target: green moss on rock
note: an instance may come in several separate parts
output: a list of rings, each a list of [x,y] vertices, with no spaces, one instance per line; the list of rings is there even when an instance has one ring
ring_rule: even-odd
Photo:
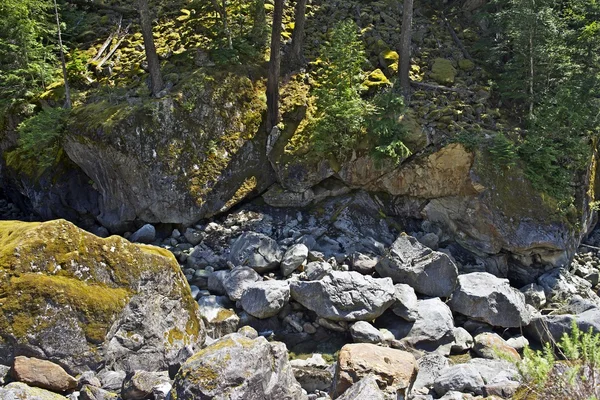
[[[436,58],[433,63],[432,69],[431,76],[434,80],[440,84],[445,85],[453,85],[454,83],[457,71],[452,64],[453,63],[449,60],[441,58]]]

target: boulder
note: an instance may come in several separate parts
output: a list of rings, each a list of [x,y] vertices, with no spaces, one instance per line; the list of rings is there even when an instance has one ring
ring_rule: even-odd
[[[498,278],[488,273],[482,272],[476,272],[459,276],[459,285],[453,294],[449,304],[452,310],[474,319],[480,320],[494,326],[508,328],[526,326],[529,322],[531,317],[526,305],[524,295],[519,291],[511,287],[508,280]]]
[[[126,371],[111,371],[103,370],[97,375],[101,382],[101,388],[110,391],[116,392],[121,390],[123,382],[126,377]]]
[[[370,343],[375,344],[383,342],[384,339],[383,335],[379,330],[369,323],[365,321],[358,321],[350,326],[350,333],[354,342],[357,343]]]
[[[281,269],[283,276],[288,276],[303,264],[304,264],[308,256],[308,249],[306,245],[302,244],[295,244],[288,249],[285,253],[281,262]]]
[[[95,370],[104,365],[109,369],[127,369],[166,370],[170,365],[183,361],[179,351],[186,347],[194,348],[204,341],[204,327],[190,290],[177,262],[169,251],[151,246],[133,244],[122,238],[115,236],[103,239],[81,230],[64,219],[42,223],[0,222],[0,260],[0,290],[5,296],[0,307],[0,363],[12,364],[16,354],[27,354],[57,363],[73,375],[84,371]]]
[[[252,232],[244,232],[233,244],[229,256],[229,261],[236,266],[245,266],[253,269],[259,273],[264,273],[276,269],[280,264],[283,254],[282,250],[274,240],[264,234]]]
[[[579,295],[586,299],[591,299],[600,307],[600,300],[597,295],[593,292],[591,283],[580,277],[572,274],[562,268],[557,268],[540,276],[537,281],[544,291],[546,299],[550,302],[568,302],[574,295]]]
[[[451,348],[451,352],[456,353],[461,353],[471,349],[474,344],[474,340],[470,333],[462,327],[459,327],[454,330],[454,342]]]
[[[231,303],[227,297],[223,296],[211,296],[203,296],[198,300],[199,310],[205,324],[207,335],[214,339],[217,339],[228,334],[233,333],[237,331],[240,319],[231,307]]]
[[[546,304],[546,297],[544,289],[539,285],[532,283],[520,288],[520,291],[524,294],[526,303],[530,305],[539,310],[543,306]]]
[[[314,261],[309,263],[305,266],[304,270],[307,280],[312,281],[321,279],[334,269],[332,267],[329,263],[322,261]]]
[[[69,158],[83,170],[100,193],[99,221],[113,232],[122,230],[124,226],[138,220],[154,223],[170,223],[188,226],[199,220],[226,210],[253,193],[260,193],[274,183],[274,176],[266,155],[265,134],[258,132],[265,106],[255,85],[246,75],[234,72],[216,71],[216,76],[208,76],[205,70],[195,78],[193,85],[178,85],[171,95],[149,103],[146,107],[134,107],[125,102],[115,105],[92,103],[78,107],[64,141],[64,148]],[[183,107],[179,99],[192,99]]]
[[[348,344],[340,349],[334,382],[333,398],[339,397],[354,384],[369,375],[374,375],[379,387],[389,393],[398,393],[406,395],[407,390],[415,380],[417,372],[417,362],[413,355],[404,351],[382,347],[371,344]]]
[[[296,400],[306,399],[299,384],[294,377],[291,366],[288,361],[286,347],[280,342],[269,342],[263,337],[259,337],[253,340],[238,334],[232,334],[224,337],[205,348],[188,359],[182,366],[174,381],[171,398],[181,400],[193,400],[203,398],[209,398],[217,400]]]
[[[418,301],[417,309],[418,315],[415,322],[409,322],[398,318],[388,313],[377,321],[378,326],[384,327],[393,333],[396,338],[412,347],[428,351],[433,351],[444,345],[452,343],[454,339],[454,322],[451,311],[447,305],[438,298],[433,298]]]
[[[148,244],[153,242],[156,237],[156,231],[154,226],[150,224],[146,224],[133,233],[129,238],[131,242]]]
[[[357,272],[333,271],[320,280],[314,281],[298,281],[290,283],[291,297],[295,300],[321,317],[336,321],[372,320],[381,315],[394,301],[395,291],[391,279],[387,278],[381,279],[364,276]]]
[[[49,390],[55,392],[66,392],[77,388],[77,380],[71,376],[60,366],[48,361],[35,358],[30,358],[22,356],[15,357],[12,371],[14,379],[27,384],[27,385]]]
[[[441,396],[451,391],[467,392],[479,395],[483,394],[485,386],[490,385],[504,385],[511,386],[519,382],[519,374],[516,366],[509,362],[502,360],[483,359],[475,358],[464,364],[457,364],[444,369],[435,381],[433,386],[436,393]]]
[[[517,362],[521,360],[519,353],[497,334],[489,332],[484,332],[474,337],[474,345],[473,349],[476,354],[483,358],[492,359],[509,359]]]
[[[245,289],[241,297],[240,302],[243,309],[249,314],[257,318],[262,319],[268,318],[277,315],[282,308],[288,303],[290,296],[290,290],[288,282],[272,280],[270,281],[262,281],[249,284]]]
[[[4,387],[0,387],[0,398],[4,400],[66,400],[66,397],[41,388],[31,387],[21,382],[12,382]]]
[[[251,268],[238,266],[234,268],[226,275],[222,281],[222,285],[227,294],[232,301],[237,301],[241,299],[243,293],[247,286],[255,282],[258,282],[262,280],[261,276]]]
[[[100,388],[89,385],[85,385],[81,388],[79,396],[79,400],[116,400],[120,397],[115,393],[113,393]]]
[[[422,388],[426,388],[431,389],[435,381],[439,376],[443,370],[449,366],[449,362],[447,358],[440,354],[434,353],[429,353],[418,359],[418,373],[413,386],[413,393]]]
[[[600,309],[594,308],[577,315],[568,314],[560,315],[544,315],[538,314],[533,317],[531,323],[526,329],[527,333],[538,341],[542,343],[553,340],[558,342],[566,332],[568,335],[572,329],[572,324],[575,323],[582,332],[586,332],[590,329],[596,333],[600,333]]]
[[[384,392],[380,390],[376,377],[372,375],[368,375],[352,385],[349,389],[346,390],[342,396],[338,397],[338,400],[387,400]]]
[[[404,284],[394,284],[395,292],[395,301],[391,308],[394,313],[409,322],[414,321],[418,318],[418,300],[413,288],[411,286]]]
[[[166,392],[170,391],[171,385],[170,380],[167,372],[157,372],[135,371],[128,374],[123,383],[121,394],[122,400],[144,400],[152,396],[156,392],[165,392],[164,388],[168,388]]]
[[[427,296],[438,297],[448,297],[452,293],[456,286],[458,272],[456,266],[446,254],[434,251],[422,245],[418,240],[413,237],[402,235],[392,244],[387,255],[380,260],[375,267],[377,272],[383,277],[390,277],[396,283],[403,283],[413,287],[415,291]]]

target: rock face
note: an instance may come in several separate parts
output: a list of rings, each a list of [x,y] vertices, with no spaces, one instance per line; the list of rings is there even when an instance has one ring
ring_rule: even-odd
[[[131,222],[139,219],[151,223],[179,223],[188,225],[232,206],[255,189],[258,193],[275,183],[266,156],[266,135],[258,130],[265,104],[260,98],[260,92],[246,75],[228,72],[212,78],[219,82],[218,86],[211,84],[213,80],[199,74],[193,79],[194,85],[182,85],[180,93],[140,106],[102,104],[99,113],[97,104],[78,108],[64,145],[68,155],[95,183],[101,196],[99,220],[110,230],[122,230]]]
[[[229,259],[235,266],[246,266],[260,273],[266,272],[277,268],[282,259],[283,253],[275,241],[269,237],[263,234],[251,232],[246,232],[239,237],[232,246]]]
[[[390,277],[396,283],[403,283],[413,287],[416,292],[433,297],[448,297],[455,288],[458,274],[457,267],[445,253],[435,252],[424,246],[415,238],[408,236],[400,236],[393,244],[386,256],[382,258],[376,266],[376,270],[382,277]]]
[[[379,387],[390,393],[403,392],[414,382],[417,372],[417,363],[413,355],[404,351],[381,347],[371,344],[347,344],[340,350],[334,383],[334,398],[340,396],[355,383],[370,375],[374,375]]]
[[[476,272],[459,276],[459,285],[453,294],[449,304],[451,309],[471,318],[483,321],[491,325],[508,328],[526,326],[530,320],[530,313],[526,306],[524,295],[516,289],[512,288],[507,280],[498,278],[488,273],[482,272]]]
[[[253,340],[239,334],[231,334],[210,345],[187,360],[182,366],[175,379],[172,391],[171,397],[178,400],[191,400],[208,398],[218,400],[289,400],[304,399],[300,386],[295,379],[290,365],[287,358],[287,351],[285,345],[277,342],[269,343],[264,337],[259,337]]]
[[[65,372],[63,368],[51,362],[34,358],[19,356],[15,358],[13,370],[14,379],[29,385],[56,392],[65,392],[74,389],[77,385],[77,380]]]
[[[5,294],[0,309],[0,363],[11,365],[16,354],[29,354],[55,362],[72,374],[96,369],[103,364],[112,369],[136,368],[149,370],[166,369],[170,364],[181,362],[180,350],[187,346],[193,347],[204,340],[204,327],[189,289],[174,257],[167,251],[156,247],[133,245],[118,236],[102,239],[83,231],[62,219],[43,223],[0,222],[0,292]]]
[[[377,318],[394,302],[395,291],[390,278],[380,279],[364,276],[356,272],[333,271],[318,281],[299,281],[290,283],[291,297],[321,317],[332,320],[341,321],[371,320]]]

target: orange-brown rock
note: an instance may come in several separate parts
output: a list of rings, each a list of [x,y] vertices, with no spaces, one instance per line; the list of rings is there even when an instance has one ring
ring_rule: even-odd
[[[516,361],[522,360],[519,354],[512,346],[508,345],[504,339],[497,334],[488,332],[484,332],[474,337],[475,346],[474,344],[474,351],[483,358],[494,359],[506,359]]]
[[[77,380],[71,376],[60,366],[52,362],[35,358],[30,358],[18,355],[15,359],[12,372],[15,380],[37,387],[55,392],[66,392],[76,388],[77,384]]]
[[[352,385],[368,375],[374,375],[380,388],[389,393],[404,393],[415,380],[418,370],[416,359],[412,354],[404,351],[368,344],[347,344],[340,350],[335,380],[334,399],[345,392]]]

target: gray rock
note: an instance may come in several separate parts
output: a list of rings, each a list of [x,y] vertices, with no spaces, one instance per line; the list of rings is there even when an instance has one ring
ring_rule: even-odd
[[[277,315],[282,308],[288,303],[290,295],[290,291],[288,282],[271,280],[272,281],[265,281],[255,282],[247,285],[241,297],[240,302],[243,309],[249,314],[257,318],[262,319],[268,318]]]
[[[255,339],[259,336],[257,330],[249,326],[244,326],[239,329],[238,329],[237,333],[246,337],[250,339]]]
[[[237,331],[240,319],[235,312],[230,308],[230,302],[226,296],[204,296],[199,299],[198,303],[201,315],[206,327],[207,333],[211,338],[216,339],[226,335]]]
[[[435,379],[433,386],[434,390],[439,396],[443,396],[449,391],[468,392],[480,395],[482,394],[485,383],[481,375],[475,366],[470,364],[458,364],[450,367],[442,371],[439,376]]]
[[[560,315],[544,315],[538,314],[533,317],[530,325],[526,328],[526,332],[538,341],[543,343],[552,340],[559,341],[565,333],[571,333],[573,320],[581,331],[586,332],[590,329],[596,333],[600,333],[600,309],[594,308],[577,315],[568,314]]]
[[[507,344],[512,347],[519,352],[521,352],[525,347],[529,345],[529,343],[528,339],[524,337],[525,336],[519,334],[510,338],[506,341]]]
[[[113,371],[103,370],[97,375],[101,382],[101,388],[110,391],[120,391],[123,383],[126,377],[126,371]]]
[[[387,278],[380,279],[364,276],[356,272],[332,271],[322,279],[317,281],[297,282],[291,282],[290,287],[292,298],[321,317],[337,321],[343,320],[347,321],[370,320],[377,318],[394,302],[395,291],[391,279]]]
[[[132,234],[129,239],[132,242],[140,243],[144,243],[148,244],[154,242],[156,235],[156,231],[153,225],[149,224],[146,224]]]
[[[191,285],[190,288],[192,296],[195,299],[193,300],[197,300],[199,296],[200,292],[200,288],[194,285]]]
[[[580,277],[573,275],[562,269],[557,268],[539,277],[537,282],[544,290],[546,298],[549,302],[562,302],[569,301],[575,295],[579,295],[584,298],[589,299],[600,305],[600,300],[596,294],[591,290],[592,286],[591,283]]]
[[[456,285],[458,272],[456,266],[445,253],[433,251],[420,243],[414,237],[406,236],[400,236],[392,245],[385,257],[383,257],[375,267],[377,272],[383,277],[391,277],[394,283],[404,283],[413,287],[416,292],[433,297],[449,297]]]
[[[350,333],[354,342],[359,343],[371,343],[375,344],[383,342],[384,338],[383,335],[379,330],[369,323],[365,321],[359,321],[351,325],[350,329]]]
[[[210,345],[187,360],[183,365],[173,384],[172,397],[181,400],[193,400],[203,398],[218,400],[306,400],[306,395],[302,394],[302,389],[294,377],[291,365],[289,364],[285,345],[277,342],[269,342],[263,337],[259,337],[253,340],[238,334],[231,334]]]
[[[413,385],[413,393],[422,388],[426,388],[431,389],[435,381],[439,376],[443,370],[449,366],[449,362],[447,358],[442,355],[435,353],[429,353],[417,360],[419,369],[416,379]]]
[[[63,396],[44,389],[31,387],[24,383],[18,382],[12,382],[4,387],[0,387],[0,399],[5,400],[64,400],[67,399]]]
[[[1,365],[0,366],[0,386],[7,384],[10,378],[9,375],[9,373],[11,369],[9,366]]]
[[[459,276],[459,285],[453,294],[449,304],[451,309],[469,317],[483,321],[491,325],[508,328],[526,326],[529,322],[531,317],[526,305],[524,295],[510,286],[508,280],[498,278],[488,273],[482,272],[476,272]]]
[[[305,266],[304,271],[308,280],[312,281],[321,279],[333,270],[332,266],[328,263],[324,261],[314,261],[309,263]]]
[[[263,234],[252,232],[245,232],[235,241],[231,248],[229,259],[235,266],[246,266],[251,268],[260,273],[268,272],[278,267],[281,261],[283,255],[282,251],[275,241],[269,237]]]
[[[292,366],[295,379],[297,380],[301,387],[309,393],[313,393],[318,390],[327,392],[331,385],[333,378],[332,370],[324,368],[311,366],[304,366],[296,367]]]
[[[534,308],[539,309],[546,304],[546,297],[544,289],[539,285],[538,286],[535,282],[525,286],[519,290],[524,294],[526,303],[534,307]]]
[[[281,262],[281,270],[284,277],[289,275],[305,262],[308,256],[308,247],[303,244],[295,244],[288,249],[285,253]]]
[[[451,348],[451,353],[462,353],[472,348],[474,344],[474,340],[470,333],[463,328],[459,327],[454,329],[454,342]]]
[[[378,261],[378,257],[374,257],[358,252],[357,252],[352,255],[351,260],[351,269],[364,275],[370,275],[375,271],[375,267]]]
[[[119,396],[115,393],[110,392],[106,390],[87,384],[82,387],[80,391],[78,400],[117,400]]]
[[[219,295],[226,295],[227,293],[224,286],[223,287],[223,282],[228,278],[230,271],[226,270],[222,270],[218,271],[215,271],[208,276],[207,288],[211,293]]]
[[[188,243],[194,246],[198,245],[202,240],[202,233],[192,228],[187,228],[184,232],[184,236]]]
[[[377,380],[374,375],[370,375],[363,378],[359,381],[353,384],[350,388],[346,390],[342,396],[338,397],[338,400],[386,400],[384,392],[380,390],[378,385]]]
[[[408,321],[415,321],[418,316],[418,309],[417,297],[413,288],[405,284],[394,284],[395,292],[395,301],[391,308],[394,313],[395,314]]]
[[[569,314],[579,314],[597,307],[597,306],[594,302],[585,299],[578,295],[574,295],[569,301],[565,308],[563,312]]]
[[[99,388],[103,385],[102,384],[100,380],[95,374],[93,371],[86,371],[77,378],[77,387],[80,388],[84,386],[84,385],[88,385],[93,386]]]
[[[239,301],[246,287],[253,282],[257,282],[262,280],[261,276],[254,270],[248,267],[236,267],[229,272],[229,273],[222,282],[222,284],[227,294],[232,301]]]
[[[428,247],[433,250],[437,250],[439,246],[439,238],[437,234],[429,232],[424,235],[419,239],[420,243],[427,247]]]
[[[123,383],[121,394],[122,400],[144,400],[152,395],[163,386],[168,385],[170,388],[170,380],[167,372],[158,372],[136,371],[127,375]]]
[[[415,348],[429,351],[433,351],[444,345],[448,345],[452,343],[454,339],[454,323],[451,311],[446,304],[438,298],[432,298],[418,301],[418,316],[415,322],[409,322],[396,318],[391,321],[388,314],[377,322],[393,333],[395,337],[410,346]]]

